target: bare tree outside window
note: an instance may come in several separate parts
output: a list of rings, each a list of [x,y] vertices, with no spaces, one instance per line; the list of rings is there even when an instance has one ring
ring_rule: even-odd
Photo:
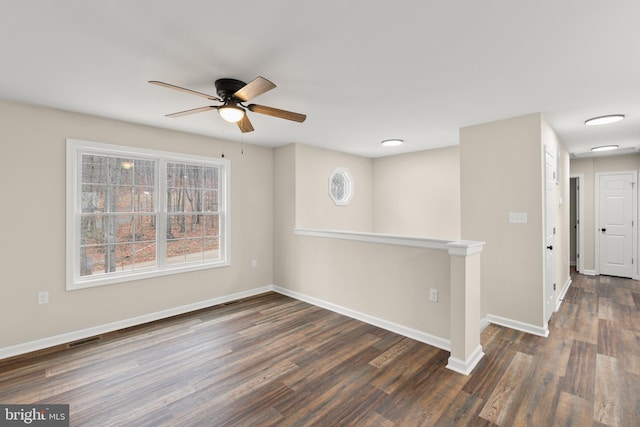
[[[206,166],[181,163],[167,163],[167,228],[166,232],[167,244],[167,264],[177,264],[218,258],[220,229],[219,224],[218,196],[219,192],[219,168]]]
[[[156,230],[157,216],[155,198],[155,161],[86,154],[82,156],[82,195],[80,265],[82,276],[152,267],[156,267]]]
[[[229,224],[227,220],[229,202],[230,160],[67,139],[67,146],[67,289],[75,289],[201,269],[229,266]]]

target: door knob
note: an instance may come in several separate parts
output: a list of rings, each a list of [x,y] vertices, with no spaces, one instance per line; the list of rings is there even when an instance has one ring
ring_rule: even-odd
[[[601,228],[601,232],[604,232],[602,233],[606,232],[606,228]]]
[[[553,246],[551,245],[550,245],[546,247],[547,249],[552,250],[553,250]]]

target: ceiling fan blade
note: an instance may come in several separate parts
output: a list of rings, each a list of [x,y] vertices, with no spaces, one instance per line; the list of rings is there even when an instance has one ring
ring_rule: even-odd
[[[222,101],[221,99],[215,96],[199,92],[185,88],[170,84],[158,81],[149,81],[149,83],[180,91],[186,93],[195,95],[216,101]]]
[[[187,115],[193,114],[210,110],[218,108],[214,106],[204,106],[206,107],[201,107],[193,109],[183,111],[169,114],[166,115],[166,117],[179,117]]]
[[[246,107],[251,111],[257,113],[294,121],[302,123],[306,120],[306,115],[275,108],[266,106],[253,104],[250,104]]]
[[[247,115],[245,114],[241,120],[237,122],[237,124],[242,133],[246,133],[254,131],[254,129]]]
[[[232,95],[242,101],[247,101],[256,97],[270,90],[274,89],[276,85],[270,81],[260,76],[259,76],[241,88]]]

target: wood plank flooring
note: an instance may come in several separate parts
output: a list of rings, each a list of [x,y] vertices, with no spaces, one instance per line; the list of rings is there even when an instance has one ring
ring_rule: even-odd
[[[281,295],[270,293],[102,336],[99,340],[61,351],[36,353],[0,362],[0,403],[70,403],[71,426],[494,426],[640,426],[640,282],[603,276],[591,277],[576,275],[560,310],[552,317],[549,339],[491,325],[481,334],[486,355],[469,377],[445,369],[448,353],[433,347]]]

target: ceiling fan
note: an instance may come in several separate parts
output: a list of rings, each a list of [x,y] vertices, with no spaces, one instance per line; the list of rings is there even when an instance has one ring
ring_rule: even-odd
[[[217,96],[210,95],[178,86],[158,81],[149,81],[149,83],[195,95],[214,101],[222,102],[222,105],[201,107],[165,115],[169,117],[179,117],[187,115],[216,109],[222,118],[229,122],[236,123],[243,133],[255,131],[246,113],[248,111],[303,123],[306,119],[306,115],[266,106],[254,104],[244,105],[250,100],[276,87],[271,81],[259,76],[247,84],[239,80],[228,78],[219,79],[215,81]]]

